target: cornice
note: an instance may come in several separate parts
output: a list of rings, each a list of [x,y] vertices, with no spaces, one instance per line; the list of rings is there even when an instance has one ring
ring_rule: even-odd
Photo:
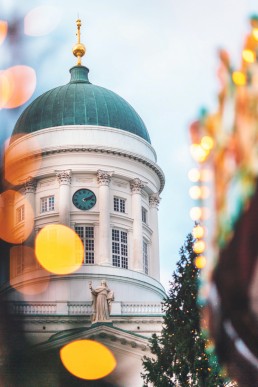
[[[43,157],[55,154],[66,153],[82,152],[95,153],[100,153],[111,154],[116,156],[125,157],[132,160],[137,161],[145,165],[151,169],[156,173],[159,178],[161,185],[159,192],[160,194],[164,188],[165,182],[165,177],[163,172],[161,168],[157,164],[146,158],[135,153],[106,147],[90,146],[87,147],[83,146],[78,146],[74,147],[67,147],[53,148],[46,150],[44,150],[41,154]]]

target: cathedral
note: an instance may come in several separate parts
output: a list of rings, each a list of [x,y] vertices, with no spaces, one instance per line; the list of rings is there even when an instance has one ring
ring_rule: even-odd
[[[15,188],[12,198],[8,197],[5,204],[6,217],[13,231],[11,243],[8,277],[1,287],[1,293],[7,301],[9,313],[20,327],[25,338],[38,353],[51,354],[74,340],[91,339],[104,344],[114,354],[117,364],[113,372],[102,380],[115,386],[140,387],[143,383],[141,377],[143,356],[150,356],[148,341],[152,334],[160,332],[162,321],[162,302],[166,293],[160,281],[158,219],[158,208],[165,181],[163,172],[157,163],[157,157],[144,122],[131,105],[120,96],[109,90],[91,83],[88,76],[89,70],[81,62],[86,50],[80,39],[81,20],[77,20],[77,42],[72,50],[78,61],[70,70],[70,81],[65,85],[49,90],[34,100],[23,112],[17,122],[5,157],[9,180]],[[72,230],[83,247],[82,261],[75,270],[60,273],[49,270],[37,260],[37,239],[47,229],[52,239],[55,225],[61,225]],[[56,377],[49,375],[49,386],[65,386],[54,381]],[[25,161],[16,157],[25,150],[30,150]],[[41,370],[42,376],[47,371]]]

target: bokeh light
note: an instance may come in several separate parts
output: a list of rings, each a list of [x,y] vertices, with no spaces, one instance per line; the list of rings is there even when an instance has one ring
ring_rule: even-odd
[[[196,254],[200,254],[204,252],[205,248],[205,242],[202,240],[198,240],[194,242],[193,246],[193,250]]]
[[[36,176],[40,167],[42,161],[41,150],[36,138],[31,138],[25,141],[22,137],[26,134],[16,134],[6,141],[5,145],[4,162],[4,178],[9,182],[14,185],[18,185],[22,183],[31,178]]]
[[[203,148],[207,151],[209,151],[213,148],[214,144],[214,139],[213,141],[212,137],[208,136],[203,136],[201,140],[201,144],[202,148]]]
[[[0,20],[0,45],[2,44],[5,39],[7,35],[8,27],[8,23],[6,21],[2,20]]]
[[[258,29],[257,28],[253,28],[252,33],[252,35],[257,42],[258,40]]]
[[[196,267],[196,268],[201,269],[203,269],[206,265],[207,261],[205,257],[206,256],[201,255],[199,257],[198,255],[195,259],[194,263]]]
[[[200,180],[201,174],[200,170],[196,168],[191,168],[193,169],[189,170],[188,175],[189,180],[193,182],[196,182]]]
[[[36,86],[36,74],[33,68],[23,65],[17,65],[0,72],[0,108],[10,109],[18,107],[22,105],[30,99],[35,90]]]
[[[233,82],[238,86],[244,86],[246,83],[246,77],[244,73],[239,71],[235,71],[234,73],[233,71],[232,78]]]
[[[49,282],[50,277],[48,272],[41,273],[40,277],[38,277],[33,281],[26,281],[26,276],[29,271],[30,274],[32,270],[38,269],[38,264],[36,259],[34,250],[32,247],[21,245],[17,245],[10,248],[10,285],[18,291],[23,294],[30,295],[34,295],[42,293],[48,288]]]
[[[200,187],[196,185],[194,186],[192,186],[189,190],[189,194],[191,198],[195,200],[200,198],[201,196],[201,187]]]
[[[115,369],[116,365],[116,360],[114,356],[110,350],[102,344],[92,340],[79,340],[70,343],[64,346],[60,351],[60,357],[62,362],[64,366],[69,372],[77,377],[82,379],[93,380],[100,379],[108,375]]]
[[[195,239],[198,239],[203,238],[204,234],[204,228],[200,225],[198,225],[194,227],[192,231],[192,234]]]
[[[209,153],[210,152],[205,149],[199,144],[192,144],[190,147],[190,151],[192,156],[194,160],[200,163],[204,162],[206,159]]]
[[[200,180],[203,181],[207,182],[212,180],[212,173],[210,169],[206,168],[204,169],[202,169],[200,173]]]
[[[190,215],[191,219],[195,221],[196,220],[200,220],[202,216],[202,209],[199,207],[192,207],[190,211]]]
[[[51,32],[56,28],[60,21],[62,16],[62,11],[60,7],[56,7],[48,5],[43,5],[37,7],[33,9],[25,16],[24,21],[24,34],[32,36],[41,36],[46,35]]]
[[[255,54],[252,50],[248,49],[244,49],[242,53],[242,57],[245,62],[250,63],[254,63],[256,56],[255,58]]]
[[[77,234],[70,228],[63,225],[51,224],[43,228],[37,235],[35,243],[35,250],[37,259],[41,266],[52,273],[59,274],[68,274],[78,270],[81,265],[83,260],[84,250],[81,240]]]
[[[34,212],[28,200],[20,193],[16,191],[12,190],[7,190],[0,195],[0,238],[7,242],[15,244],[23,243],[27,239],[31,233],[33,229],[34,225]]]
[[[209,187],[205,186],[201,186],[200,198],[203,199],[207,199],[210,195],[210,191]]]

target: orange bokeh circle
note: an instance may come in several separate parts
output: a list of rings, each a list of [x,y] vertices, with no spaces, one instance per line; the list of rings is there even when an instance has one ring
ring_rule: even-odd
[[[42,293],[48,288],[50,276],[48,272],[42,273],[42,269],[40,270],[40,274],[36,276],[31,273],[39,268],[39,266],[36,259],[34,249],[31,247],[23,245],[17,245],[10,248],[10,285],[18,291],[23,294],[28,295],[34,295]]]
[[[5,145],[4,156],[4,178],[9,182],[14,185],[19,185],[36,176],[41,165],[42,161],[41,149],[39,144],[37,140],[33,137],[27,138],[25,133],[19,133],[21,134],[16,134],[6,141]]]
[[[58,224],[51,224],[44,227],[38,234],[35,241],[35,250],[37,259],[41,266],[49,272],[62,275],[71,273],[79,269],[82,263],[84,254],[84,248],[81,240],[77,234],[71,228]]]
[[[36,75],[35,70],[31,67],[23,65],[17,65],[0,72],[0,108],[10,109],[18,107],[22,105],[30,99],[35,90],[36,86]]]
[[[7,21],[1,20],[0,21],[0,45],[2,44],[5,39],[7,35],[8,28],[8,24]]]
[[[77,340],[66,345],[60,350],[60,354],[61,360],[65,368],[72,374],[82,379],[90,380],[94,380],[102,378],[108,375],[115,369],[116,365],[116,360],[114,356],[110,350],[102,344],[98,342],[91,340]]]
[[[0,195],[0,238],[7,242],[15,244],[23,243],[27,239],[31,233],[33,229],[34,225],[34,212],[29,202],[24,195],[16,191],[12,190],[7,190]]]

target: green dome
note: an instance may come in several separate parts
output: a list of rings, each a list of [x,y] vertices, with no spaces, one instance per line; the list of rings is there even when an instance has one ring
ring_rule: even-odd
[[[116,128],[138,135],[150,143],[150,138],[145,125],[140,117],[128,102],[113,92],[104,88],[91,84],[88,79],[88,74],[89,70],[83,66],[76,66],[70,69],[71,79],[68,84],[55,88],[41,95],[30,104],[21,115],[16,124],[14,129],[13,134],[22,133],[31,133],[42,129],[59,126],[74,125],[94,125]]]

